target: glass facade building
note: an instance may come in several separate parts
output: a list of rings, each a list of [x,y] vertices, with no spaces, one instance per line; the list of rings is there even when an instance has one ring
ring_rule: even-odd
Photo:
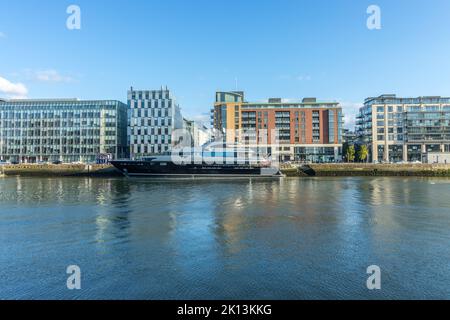
[[[64,163],[80,162],[85,163],[90,163],[127,157],[127,106],[119,101],[105,100],[82,101],[75,99],[67,99],[63,100],[14,100],[0,101],[0,160],[27,163],[60,161]]]
[[[357,117],[357,134],[360,142],[369,146],[371,159],[375,162],[397,162],[406,161],[413,162],[418,161],[425,162],[428,153],[435,152],[448,152],[450,145],[450,98],[438,97],[399,98],[394,95],[383,95],[375,98],[367,98]]]

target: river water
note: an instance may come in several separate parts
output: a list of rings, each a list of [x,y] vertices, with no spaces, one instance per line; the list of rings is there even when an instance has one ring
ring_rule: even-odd
[[[224,180],[168,181],[86,178],[9,178],[0,178],[0,299],[417,299],[450,298],[450,179],[428,178],[324,178],[228,181]],[[376,265],[381,268],[381,290],[367,290],[367,266]],[[78,265],[81,271],[81,290],[67,290],[68,265]]]

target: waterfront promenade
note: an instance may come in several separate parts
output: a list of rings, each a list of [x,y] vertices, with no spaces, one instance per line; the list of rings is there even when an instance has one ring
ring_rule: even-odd
[[[65,176],[82,176],[103,177],[122,176],[112,165],[104,164],[95,164],[91,165],[83,164],[62,164],[58,165],[46,164],[19,164],[17,165],[6,165],[0,166],[0,176],[38,176],[36,177],[54,176],[58,177]]]
[[[319,177],[340,176],[421,176],[450,177],[450,164],[383,164],[349,163],[341,163],[337,164],[320,164],[294,165],[282,166],[283,173],[287,176],[298,176],[302,177],[315,176]]]
[[[450,164],[376,164],[354,163],[342,163],[338,164],[312,164],[304,165],[296,164],[282,165],[282,172],[288,177],[308,177],[351,176],[421,176],[450,177]],[[8,165],[0,166],[0,176],[67,176],[84,176],[101,177],[122,176],[113,166],[105,164],[98,165],[74,164],[46,165],[30,164],[21,164],[19,165]]]

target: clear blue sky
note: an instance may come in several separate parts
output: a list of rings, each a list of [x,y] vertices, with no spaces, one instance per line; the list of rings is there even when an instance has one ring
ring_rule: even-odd
[[[132,85],[136,88],[149,89],[167,85],[173,90],[186,116],[197,117],[208,114],[216,90],[234,90],[237,76],[239,89],[245,91],[248,100],[261,100],[269,97],[298,98],[308,96],[341,101],[348,115],[354,114],[356,107],[365,97],[387,93],[396,93],[403,96],[436,95],[450,95],[450,0],[341,0],[337,1],[323,0],[308,1],[304,0],[194,0],[122,1],[116,0],[30,1],[14,1],[0,0],[0,97],[11,96],[14,90],[30,98],[77,97],[83,99],[117,99],[126,102],[126,91]],[[380,5],[382,16],[382,30],[371,31],[366,28],[366,8],[372,4]],[[66,28],[67,8],[72,3],[81,7],[81,31],[71,31]]]

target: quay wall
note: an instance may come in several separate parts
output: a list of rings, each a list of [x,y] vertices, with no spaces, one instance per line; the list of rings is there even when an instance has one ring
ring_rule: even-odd
[[[305,177],[354,176],[411,176],[450,177],[450,164],[366,164],[356,163],[346,164],[314,164],[304,165],[294,164],[282,166],[282,172],[289,177]],[[111,177],[122,176],[122,174],[110,165],[63,164],[59,165],[18,164],[20,165],[4,165],[0,166],[0,176],[78,176],[101,177]]]
[[[282,171],[288,176],[300,176],[304,177],[311,176],[366,176],[412,176],[437,177],[441,176],[450,177],[450,164],[375,164],[353,163],[342,163],[340,164],[321,164],[295,165],[283,166]]]
[[[110,165],[101,165],[93,164],[95,165],[79,164],[65,164],[55,165],[47,164],[43,165],[33,164],[21,164],[17,165],[4,165],[0,166],[0,175],[9,176],[94,176],[122,176],[122,174]]]

